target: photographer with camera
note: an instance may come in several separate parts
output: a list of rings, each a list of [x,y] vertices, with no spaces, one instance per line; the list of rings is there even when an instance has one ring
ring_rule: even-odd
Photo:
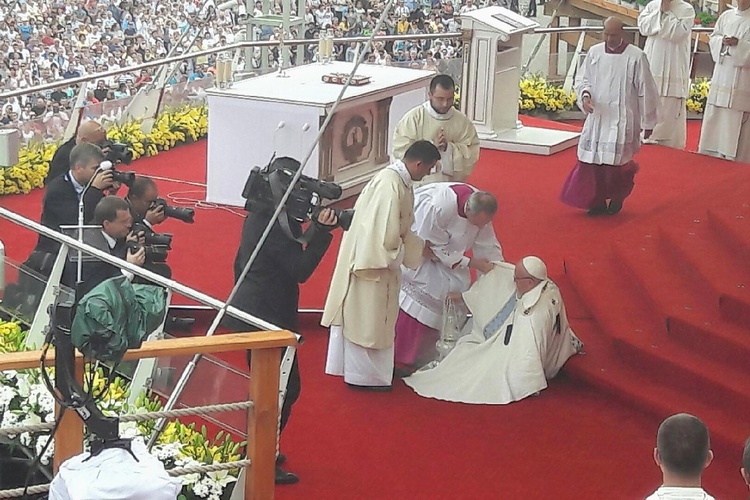
[[[274,225],[231,303],[235,307],[282,328],[294,331],[298,329],[298,316],[299,284],[304,282],[311,276],[329,247],[332,240],[331,230],[338,226],[338,217],[334,210],[326,209],[315,210],[304,222],[311,221],[305,232],[307,243],[303,244],[288,234],[287,229],[297,236],[302,234],[303,222],[284,211]],[[280,196],[273,196],[268,200],[260,200],[246,189],[250,212],[244,223],[240,245],[234,264],[235,282],[239,278],[270,220],[276,203],[280,200]],[[296,355],[288,379],[286,396],[281,412],[281,431],[285,428],[291,413],[292,406],[300,395],[300,376]],[[278,467],[286,458],[282,455],[277,459],[276,484],[293,484],[299,481],[297,476]],[[224,323],[231,328],[243,331],[253,331],[258,329],[228,317]],[[298,168],[300,163],[290,159],[279,158],[273,165],[289,164],[291,168]],[[258,185],[268,186],[267,178],[258,181]]]
[[[112,187],[113,183],[113,174],[111,170],[105,170],[100,167],[105,159],[105,155],[97,145],[89,143],[82,143],[75,146],[70,153],[70,171],[51,180],[47,187],[44,195],[41,222],[45,226],[59,232],[61,226],[74,226],[78,224],[79,203],[82,195],[84,204],[84,223],[91,221],[96,205],[104,196],[104,191]],[[55,241],[40,235],[35,251],[47,253],[57,253],[60,244]]]
[[[51,161],[49,171],[44,181],[45,185],[49,184],[52,180],[64,174],[70,170],[71,161],[70,155],[74,147],[78,144],[87,143],[98,144],[103,143],[106,139],[106,132],[103,126],[94,120],[89,120],[80,124],[76,136],[61,144],[55,152]],[[108,151],[104,151],[105,156]]]
[[[143,234],[135,234],[131,231],[133,220],[128,204],[121,198],[114,196],[106,196],[100,200],[95,209],[93,223],[100,226],[99,230],[89,230],[84,233],[84,242],[92,246],[135,265],[142,267],[146,260],[146,250],[143,245]],[[76,297],[77,302],[100,283],[121,273],[131,282],[134,278],[133,274],[98,259],[94,261],[85,260],[82,264],[81,283],[77,284]],[[76,267],[79,263],[72,261],[67,264],[71,267]],[[66,275],[71,276],[77,274],[66,269]]]

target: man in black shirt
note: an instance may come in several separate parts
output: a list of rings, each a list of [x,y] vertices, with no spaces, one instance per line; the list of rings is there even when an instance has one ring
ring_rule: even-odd
[[[106,132],[102,125],[92,120],[80,124],[76,137],[72,138],[60,145],[54,154],[50,164],[50,168],[47,176],[44,181],[46,185],[52,180],[64,174],[70,170],[70,153],[77,144],[86,143],[99,144],[106,140]]]
[[[239,309],[284,329],[296,331],[298,327],[298,316],[299,284],[305,282],[312,274],[330,245],[332,238],[330,231],[337,225],[337,217],[331,209],[323,209],[309,230],[315,231],[306,247],[286,235],[278,220],[274,225],[251,268],[231,303]],[[234,263],[235,282],[239,278],[271,218],[271,213],[250,213],[244,222],[240,247]],[[293,405],[300,395],[300,377],[296,356],[289,374],[286,397],[281,412],[281,431],[286,426]],[[299,480],[295,474],[276,468],[276,484],[293,484]],[[229,318],[226,325],[239,330],[252,331],[258,329]],[[301,233],[301,224],[289,218],[290,226],[295,234]],[[284,212],[280,217],[288,217]],[[277,463],[284,462],[282,457]]]

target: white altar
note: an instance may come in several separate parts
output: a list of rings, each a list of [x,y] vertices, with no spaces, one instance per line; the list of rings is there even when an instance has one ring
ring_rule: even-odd
[[[286,70],[286,78],[273,73],[239,82],[229,89],[214,89],[207,91],[209,115],[207,171],[207,201],[244,207],[241,191],[253,166],[265,166],[275,152],[277,157],[289,156],[302,161],[341,90],[343,85],[322,82],[322,76],[332,73],[350,73],[354,63],[335,62],[328,64],[310,64]],[[361,86],[350,86],[322,138],[302,172],[308,176],[338,183],[345,189],[345,197],[357,193],[376,171],[389,163],[390,144],[396,124],[409,109],[424,102],[433,72],[429,71],[361,64],[356,74],[369,77],[371,82]]]

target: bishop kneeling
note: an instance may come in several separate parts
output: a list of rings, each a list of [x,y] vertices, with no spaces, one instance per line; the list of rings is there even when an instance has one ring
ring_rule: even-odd
[[[536,394],[547,387],[547,380],[555,377],[565,362],[582,349],[583,345],[570,328],[560,292],[555,283],[548,279],[546,265],[537,256],[524,257],[517,265],[498,263],[493,270],[479,278],[475,284],[460,296],[473,316],[470,333],[462,337],[442,361],[434,362],[403,380],[421,396],[450,401],[477,404],[507,404]]]

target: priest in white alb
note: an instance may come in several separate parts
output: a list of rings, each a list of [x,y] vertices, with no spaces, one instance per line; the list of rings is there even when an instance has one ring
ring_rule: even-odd
[[[440,150],[441,158],[432,173],[423,179],[422,184],[443,181],[463,181],[469,176],[479,158],[480,148],[477,132],[471,120],[454,107],[455,82],[449,75],[438,75],[432,79],[429,89],[429,100],[407,112],[396,126],[393,138],[393,158],[402,159],[406,149],[416,140],[427,140],[433,142]]]
[[[507,404],[536,394],[547,387],[547,380],[555,377],[566,361],[576,353],[581,351],[583,345],[570,328],[560,292],[555,283],[548,279],[546,266],[539,257],[527,256],[516,265],[504,263],[497,264],[492,271],[482,276],[461,296],[472,315],[470,333],[462,337],[442,361],[432,363],[403,380],[421,396],[450,401],[477,404]]]
[[[426,243],[410,230],[414,221],[413,206],[413,183],[423,178],[441,157],[437,147],[428,141],[417,141],[408,148],[402,161],[397,161],[378,172],[364,188],[356,201],[354,215],[349,230],[344,233],[325,306],[321,325],[331,328],[325,373],[344,377],[344,381],[351,387],[370,390],[390,390],[394,367],[394,343],[402,265],[415,270],[422,262]]]
[[[610,17],[604,21],[604,42],[593,46],[588,52],[577,77],[576,90],[580,107],[587,114],[578,146],[578,162],[563,186],[561,200],[568,205],[588,210],[589,215],[616,214],[621,210],[625,199],[632,191],[638,166],[632,159],[641,147],[641,131],[647,140],[657,122],[658,92],[644,52],[625,40],[622,21]]]
[[[658,144],[680,149],[684,149],[686,145],[687,121],[686,99],[689,93],[691,60],[691,35],[695,17],[695,11],[691,4],[683,0],[652,0],[638,16],[638,25],[641,35],[648,37],[644,48],[659,95],[658,121],[650,137],[646,142]]]
[[[715,64],[702,125],[699,147],[700,153],[745,163],[750,163],[750,0],[737,0],[737,8],[730,8],[720,15],[709,41],[711,54]]]
[[[409,373],[438,357],[436,346],[442,324],[444,304],[448,294],[465,292],[471,284],[470,269],[485,273],[493,268],[493,262],[501,262],[503,258],[501,247],[496,237],[492,224],[492,220],[498,209],[497,201],[492,194],[478,190],[469,184],[461,183],[439,182],[423,186],[415,190],[415,221],[413,229],[418,236],[431,243],[430,249],[434,257],[426,260],[415,270],[403,269],[403,279],[399,299],[400,309],[396,325],[395,360],[398,373]],[[466,254],[471,251],[472,257]]]

